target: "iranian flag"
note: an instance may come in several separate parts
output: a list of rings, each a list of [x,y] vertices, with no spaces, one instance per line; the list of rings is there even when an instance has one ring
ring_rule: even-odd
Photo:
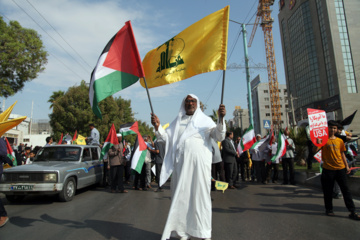
[[[268,146],[272,138],[273,134],[272,132],[268,134],[265,137],[258,141],[254,143],[250,149],[254,150],[255,151],[259,151],[261,152],[265,150],[266,146]]]
[[[123,28],[119,30],[117,34],[110,40],[104,49],[91,75],[89,94],[89,98],[91,106],[95,115],[102,119],[101,111],[98,105],[99,102],[108,97],[125,88],[130,86],[138,81],[138,79],[145,76],[132,28],[130,21],[128,21]]]
[[[277,146],[277,151],[275,155],[271,158],[271,161],[275,162],[275,161],[283,156],[286,152],[286,146],[289,145],[285,135],[280,131],[279,132]]]
[[[11,146],[6,137],[5,138],[7,151],[7,155],[9,159],[11,159],[13,163],[13,166],[17,166],[17,162],[15,154]]]
[[[138,130],[138,123],[137,120],[134,124],[134,122],[130,123],[128,123],[120,125],[119,133],[121,133],[122,137],[133,134],[137,134]]]
[[[251,148],[252,146],[256,141],[255,133],[252,125],[251,124],[244,134],[238,147],[238,152],[240,146],[242,151],[243,152]]]
[[[137,137],[134,144],[134,151],[132,152],[131,159],[131,169],[133,169],[140,174],[144,163],[147,152],[147,146],[145,142],[140,134],[137,134]]]
[[[100,159],[104,159],[103,158],[108,152],[110,148],[114,145],[115,145],[119,144],[115,128],[114,124],[113,123],[110,129],[109,133],[106,139],[102,149]]]

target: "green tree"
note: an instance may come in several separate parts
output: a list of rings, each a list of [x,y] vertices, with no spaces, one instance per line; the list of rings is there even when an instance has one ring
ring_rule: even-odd
[[[304,128],[298,128],[295,130],[294,128],[290,128],[289,131],[289,137],[294,141],[296,153],[295,159],[295,162],[300,163],[302,159],[306,159],[305,154],[305,153],[307,150],[307,143],[308,139],[306,133],[306,129]]]
[[[47,53],[45,50],[39,34],[35,30],[23,28],[21,26],[17,21],[10,21],[8,26],[0,15],[0,64],[1,68],[0,73],[0,96],[5,98],[13,95],[24,87],[24,83],[32,80],[37,77],[39,72],[41,72],[45,69],[44,66],[47,62]]]
[[[100,133],[100,142],[103,142],[106,138],[113,122],[117,131],[118,131],[120,125],[126,123],[135,121],[132,115],[131,102],[130,100],[125,100],[120,97],[118,98],[109,97],[100,102],[99,106],[102,113],[103,118],[102,120],[96,117],[93,112],[90,105],[88,96],[89,92],[89,88],[83,80],[80,85],[71,87],[66,91],[62,97],[56,98],[56,101],[53,101],[53,112],[49,115],[50,119],[50,124],[54,132],[54,140],[57,141],[60,137],[61,133],[68,133],[73,136],[76,129],[79,135],[85,136],[85,137],[89,135],[90,131],[88,124],[93,122]],[[153,129],[143,122],[139,121],[139,130],[141,134],[152,135]],[[135,139],[136,135],[131,135],[125,139],[133,143]],[[55,91],[52,96],[56,96]]]
[[[58,99],[59,98],[64,96],[65,92],[64,92],[60,90],[59,91],[53,92],[53,93],[50,97],[48,101],[50,103],[51,103],[49,108],[51,108],[49,109],[53,108],[54,104]]]

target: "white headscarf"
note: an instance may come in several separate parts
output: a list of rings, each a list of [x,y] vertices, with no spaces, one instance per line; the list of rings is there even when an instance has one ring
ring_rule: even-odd
[[[203,113],[200,107],[200,102],[197,96],[193,94],[188,94],[183,100],[181,104],[178,116],[176,117],[166,130],[167,135],[168,137],[166,143],[166,152],[161,173],[160,182],[160,186],[167,181],[172,172],[174,167],[175,155],[178,149],[183,150],[185,141],[187,139],[193,135],[200,132],[207,131],[215,127],[216,125],[212,119]],[[188,95],[197,100],[197,108],[194,113],[190,121],[186,127],[184,131],[180,137],[178,136],[180,124],[182,117],[186,115],[185,105],[185,101]]]

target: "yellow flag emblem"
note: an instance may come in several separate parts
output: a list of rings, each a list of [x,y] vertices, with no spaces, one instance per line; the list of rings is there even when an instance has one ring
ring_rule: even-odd
[[[191,77],[198,74],[219,70],[226,70],[227,44],[229,16],[229,6],[207,16],[199,21],[193,24],[160,46],[148,52],[143,61],[143,66],[145,73],[148,88],[156,87],[180,81]],[[144,88],[144,78],[139,81]]]
[[[85,141],[86,138],[84,136],[80,135],[79,134],[76,140],[76,144],[79,145],[86,145],[86,139]]]
[[[218,190],[222,190],[224,194],[224,191],[228,188],[228,184],[227,182],[217,181],[216,180],[215,185],[216,189]]]

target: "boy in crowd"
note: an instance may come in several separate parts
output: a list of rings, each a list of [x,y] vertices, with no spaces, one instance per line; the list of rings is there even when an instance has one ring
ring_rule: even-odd
[[[337,182],[342,192],[345,204],[350,213],[349,217],[356,220],[360,220],[359,214],[355,212],[355,207],[349,187],[348,189],[346,174],[350,174],[350,170],[344,153],[346,149],[343,141],[335,136],[337,129],[338,124],[335,121],[331,120],[328,123],[328,133],[329,135],[327,143],[321,147],[322,152],[323,168],[321,178],[322,187],[324,196],[324,200],[326,212],[326,215],[330,216],[334,216],[332,200],[333,189],[335,181]],[[313,152],[315,153],[321,149],[314,145]],[[322,139],[317,139],[317,143],[320,144],[322,143]]]

